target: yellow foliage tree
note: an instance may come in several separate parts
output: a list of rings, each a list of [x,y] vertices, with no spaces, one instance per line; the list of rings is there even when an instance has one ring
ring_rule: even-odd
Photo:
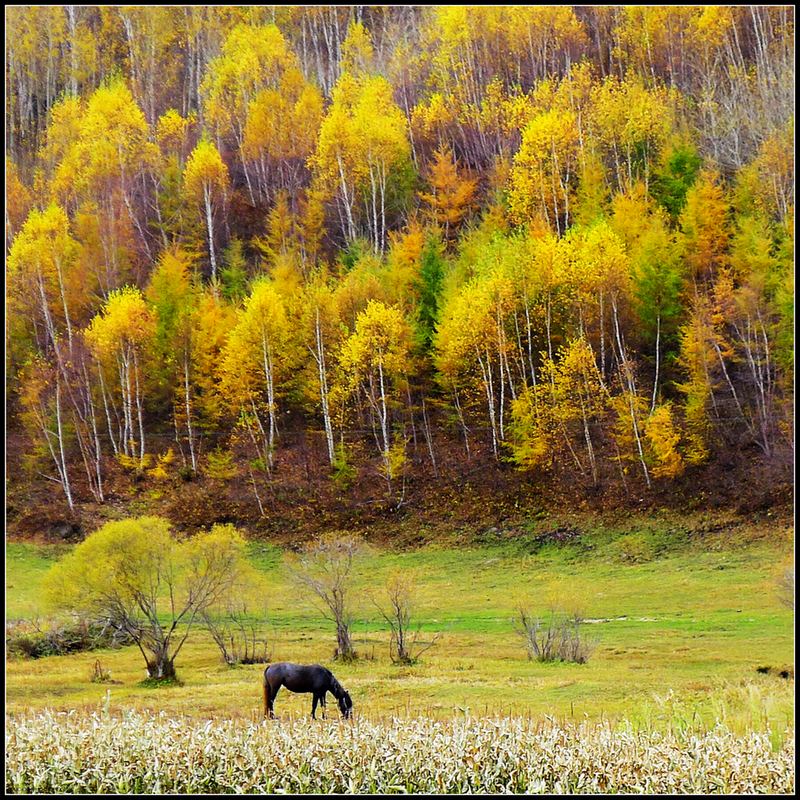
[[[398,309],[373,300],[369,302],[356,319],[354,332],[343,342],[339,355],[340,379],[338,394],[341,402],[354,395],[360,400],[361,394],[366,399],[371,415],[376,418],[380,427],[384,476],[391,492],[393,475],[397,462],[396,453],[393,449],[390,410],[392,395],[396,393],[409,370],[410,328]]]
[[[87,309],[90,299],[91,284],[86,273],[78,242],[71,235],[69,220],[63,208],[53,202],[42,211],[32,209],[21,230],[15,238],[8,256],[9,312],[21,320],[25,327],[32,325],[45,331],[47,341],[39,343],[39,349],[54,348],[57,362],[64,366],[59,342],[65,333],[68,347],[72,350],[74,319]]]
[[[261,89],[249,103],[242,147],[245,158],[255,164],[255,172],[262,197],[270,198],[270,187],[274,185],[295,193],[299,188],[305,163],[314,151],[323,113],[323,98],[318,88],[306,82],[299,68],[290,66],[284,72],[277,87]]]
[[[674,478],[680,476],[684,469],[683,459],[678,449],[680,438],[679,432],[675,430],[671,403],[667,402],[656,407],[649,416],[645,425],[645,432],[648,444],[657,462],[652,469],[652,474],[656,477]]]
[[[182,541],[174,539],[167,520],[155,516],[109,522],[91,534],[54,567],[45,578],[45,600],[54,608],[82,613],[131,637],[138,647],[146,663],[148,678],[165,681],[175,678],[175,662],[195,623],[205,609],[241,588],[248,575],[243,538],[232,525],[216,525],[209,530]]]
[[[570,111],[551,110],[534,117],[523,131],[521,145],[515,157],[511,173],[508,201],[512,219],[520,224],[543,220],[549,228],[560,234],[570,226],[570,206],[574,206],[576,179],[579,165],[578,158],[579,136],[575,114]]]
[[[189,157],[184,174],[184,186],[187,196],[200,205],[204,213],[207,231],[211,269],[211,283],[216,285],[217,275],[217,262],[214,241],[214,215],[223,204],[229,184],[228,171],[216,146],[211,142],[204,139],[199,142]]]
[[[21,228],[29,212],[33,202],[33,198],[30,190],[21,179],[16,163],[6,156],[6,196],[5,229],[6,250],[8,250],[15,235]]]
[[[222,357],[221,390],[230,407],[238,413],[240,421],[249,432],[255,444],[260,438],[259,456],[268,470],[272,468],[275,443],[278,432],[278,408],[277,404],[278,386],[282,370],[288,365],[289,323],[284,304],[272,281],[267,278],[260,278],[254,282],[249,296],[226,343]],[[267,411],[267,432],[261,420],[262,410]]]
[[[495,457],[499,457],[499,444],[505,440],[506,388],[513,398],[514,386],[510,376],[509,353],[511,346],[506,330],[507,320],[514,306],[513,284],[502,268],[489,269],[486,274],[476,276],[444,301],[434,340],[437,367],[446,386],[452,389],[456,397],[460,385],[475,393],[476,386],[483,389],[492,437],[492,446]]]
[[[298,68],[297,59],[283,35],[275,24],[258,25],[239,23],[232,28],[223,42],[220,54],[210,62],[202,86],[206,118],[219,137],[232,137],[237,147],[251,200],[255,204],[255,194],[249,161],[245,145],[246,131],[251,105],[262,90],[277,88],[285,71]],[[255,137],[255,127],[251,132],[250,145],[266,141],[261,134]],[[263,101],[254,110],[259,111]]]
[[[591,428],[601,418],[607,407],[607,393],[600,376],[593,350],[585,339],[578,337],[559,349],[557,362],[545,357],[541,370],[542,382],[535,386],[526,387],[512,403],[509,443],[514,461],[523,467],[534,468],[551,464],[565,445],[581,475],[586,473],[586,468],[577,451],[576,440],[582,440],[593,483],[597,483],[599,475]]]
[[[709,457],[709,438],[711,433],[710,406],[714,399],[713,393],[716,383],[713,377],[716,354],[712,341],[713,331],[709,318],[707,303],[701,298],[697,299],[689,320],[679,331],[680,345],[679,364],[687,373],[687,380],[676,385],[685,395],[684,415],[687,433],[685,455],[686,461],[692,465],[702,464]]]
[[[358,237],[357,216],[360,207],[359,196],[364,198],[367,228],[376,254],[383,251],[387,234],[387,198],[390,176],[410,159],[410,146],[406,131],[406,117],[394,101],[390,84],[381,76],[355,77],[344,71],[334,89],[331,104],[321,126],[316,152],[309,162],[316,173],[317,185],[336,198],[345,222],[345,236],[349,243]]]
[[[730,233],[728,225],[729,206],[725,198],[718,174],[703,169],[692,187],[687,191],[686,204],[680,218],[685,257],[690,274],[695,283],[711,282],[719,270],[727,265]]]
[[[115,450],[129,457],[134,454],[135,416],[138,423],[139,452],[138,457],[143,464],[145,456],[145,440],[143,418],[144,386],[145,377],[142,370],[155,327],[153,315],[140,290],[134,287],[125,287],[111,292],[101,311],[92,319],[85,333],[86,342],[100,365],[101,380],[105,386],[104,374],[113,374],[120,394],[122,407],[118,438],[114,435],[109,420],[109,430]]]
[[[138,186],[158,165],[159,149],[150,139],[150,130],[144,115],[124,82],[120,79],[114,79],[99,87],[88,99],[77,120],[77,137],[71,140],[55,169],[52,180],[53,193],[70,209],[80,200],[93,200],[111,216],[107,247],[113,247],[114,224],[117,217],[126,217],[139,234],[139,242],[148,257],[151,253],[141,209],[136,209],[134,201]],[[77,109],[70,112],[70,120],[79,113]]]
[[[430,207],[430,214],[433,220],[444,228],[445,238],[449,238],[457,229],[469,212],[473,204],[477,185],[476,179],[459,174],[458,164],[451,150],[439,146],[434,155],[434,161],[430,168],[428,181],[432,192],[420,192],[420,199]]]
[[[315,399],[319,398],[323,419],[328,456],[331,466],[335,463],[335,452],[331,400],[331,376],[335,359],[335,353],[339,350],[343,327],[340,323],[340,312],[337,295],[328,284],[324,273],[318,271],[304,288],[302,305],[303,309],[300,321],[304,340],[313,360],[313,376],[304,382]]]

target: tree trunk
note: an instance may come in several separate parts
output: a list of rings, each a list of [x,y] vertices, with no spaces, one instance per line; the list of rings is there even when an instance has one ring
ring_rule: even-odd
[[[388,429],[388,418],[386,397],[384,379],[382,363],[379,360],[378,365],[381,400],[381,411],[380,415],[383,449],[383,454],[386,472],[387,482],[391,493],[391,484],[390,441]]]
[[[129,456],[131,447],[132,427],[130,413],[130,390],[129,373],[127,355],[123,353],[122,355],[118,355],[118,361],[119,377],[122,396],[122,412],[123,416],[122,443],[122,448],[124,456]]]
[[[216,259],[213,240],[213,226],[212,211],[210,193],[210,189],[207,185],[204,189],[204,193],[206,216],[209,246],[211,269],[211,276],[212,284],[216,283],[217,264]]]
[[[483,360],[479,352],[477,357],[481,369],[487,400],[487,404],[492,435],[492,443],[494,456],[498,459],[498,450],[497,443],[498,439],[495,404],[493,384],[491,370],[491,363],[487,352],[487,360],[485,366]]]
[[[186,421],[191,462],[193,471],[197,473],[197,467],[195,450],[194,445],[194,437],[191,419],[192,417],[190,388],[189,377],[189,363],[188,348],[184,349],[184,392],[186,416]]]
[[[140,444],[139,451],[140,466],[144,466],[145,442],[143,426],[143,417],[142,398],[140,389],[139,378],[138,360],[134,349],[133,354],[136,401]]]
[[[651,409],[650,413],[652,414],[655,408],[656,402],[659,376],[660,356],[660,336],[661,318],[659,313],[657,320],[657,334],[655,348],[655,370],[653,392],[651,404]]]
[[[174,680],[176,677],[176,673],[173,659],[169,657],[166,653],[155,653],[152,658],[147,660],[147,673],[149,678],[153,680]]]
[[[619,351],[619,358],[624,370],[626,376],[628,387],[629,406],[633,431],[637,447],[639,458],[645,478],[647,487],[651,488],[651,483],[647,467],[644,456],[639,427],[635,412],[634,399],[636,395],[635,383],[626,356],[619,325],[618,311],[616,303],[612,298],[612,306],[614,327]]]
[[[350,661],[356,659],[356,653],[352,645],[349,628],[346,623],[337,620],[337,650],[334,658],[344,661]]]
[[[465,448],[467,457],[469,461],[471,454],[468,437],[468,431],[459,399],[457,389],[454,383],[453,388],[455,406],[464,437]]]
[[[351,200],[348,192],[341,155],[337,155],[337,160],[339,169],[340,177],[348,228],[347,235],[348,243],[354,239],[356,235],[352,212]]]
[[[277,433],[277,418],[274,391],[273,368],[270,349],[265,335],[262,331],[262,351],[264,368],[267,385],[267,396],[269,416],[268,462],[271,470],[273,463],[274,440]]]
[[[422,400],[423,432],[424,430],[427,445],[434,473],[434,475],[438,477],[438,471],[433,446],[431,431],[427,416],[426,410],[424,393],[423,392]]]
[[[74,507],[67,469],[64,448],[64,439],[61,416],[60,393],[60,385],[58,377],[56,375],[56,416],[59,448],[60,470],[62,480],[62,484],[68,503],[70,510]]]
[[[330,464],[333,465],[335,458],[333,435],[328,396],[327,374],[325,360],[324,345],[321,327],[319,308],[316,309],[315,326],[316,352],[315,357],[318,365],[320,385],[320,389],[323,418]]]

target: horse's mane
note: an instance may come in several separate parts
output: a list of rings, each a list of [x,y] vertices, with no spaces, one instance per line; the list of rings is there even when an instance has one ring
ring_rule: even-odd
[[[331,682],[331,691],[337,699],[341,697],[345,692],[344,688],[339,683],[330,671],[329,671]]]

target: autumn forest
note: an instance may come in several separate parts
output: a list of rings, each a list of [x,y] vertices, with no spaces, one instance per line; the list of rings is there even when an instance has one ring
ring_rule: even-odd
[[[354,514],[383,516],[525,500],[617,505],[741,500],[770,504],[791,482],[793,460],[794,18],[789,7],[371,7],[169,7],[21,6],[6,8],[6,379],[9,524],[22,531],[55,521],[101,519],[108,505],[156,509],[180,526],[234,521],[267,530],[286,514],[297,524],[350,526]]]

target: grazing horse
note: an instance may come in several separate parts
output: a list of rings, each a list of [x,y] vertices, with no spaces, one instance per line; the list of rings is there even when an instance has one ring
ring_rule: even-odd
[[[284,662],[272,664],[264,670],[263,681],[264,717],[274,718],[273,706],[275,698],[281,686],[285,686],[290,691],[296,693],[313,693],[313,700],[311,716],[315,719],[315,714],[318,703],[322,705],[324,715],[326,693],[329,692],[337,699],[340,711],[345,719],[349,719],[352,713],[353,704],[349,695],[339,683],[328,669],[319,665],[303,665]]]

